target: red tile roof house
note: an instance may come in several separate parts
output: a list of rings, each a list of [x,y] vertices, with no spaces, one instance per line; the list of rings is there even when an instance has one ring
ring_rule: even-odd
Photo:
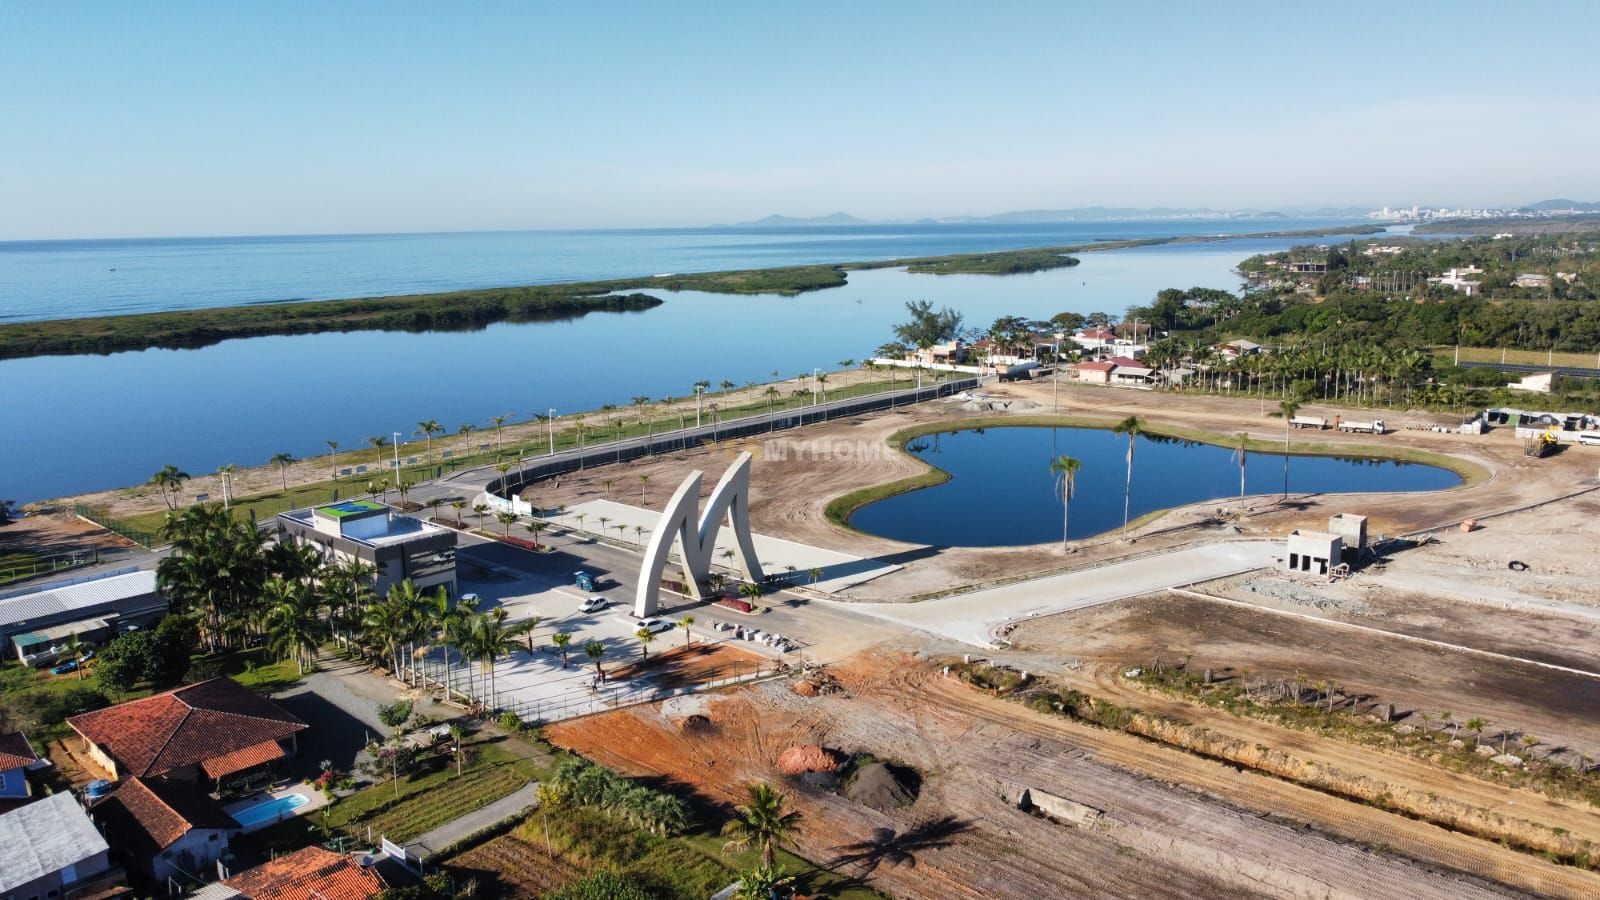
[[[228,849],[230,840],[241,832],[241,826],[196,785],[184,781],[131,777],[122,780],[114,792],[94,804],[90,813],[102,826],[108,839],[131,867],[143,872],[155,886],[166,886],[170,877],[183,884],[215,878],[216,863]]]
[[[390,886],[374,867],[362,867],[352,856],[314,847],[307,847],[248,870],[193,894],[193,900],[224,900],[235,896],[252,900],[370,900]]]
[[[1114,363],[1108,362],[1085,362],[1072,365],[1079,381],[1096,384],[1109,384],[1111,373],[1116,367]]]
[[[27,775],[30,770],[45,767],[24,733],[17,731],[0,734],[0,814],[28,802],[33,797]]]
[[[296,751],[296,735],[308,726],[273,702],[227,678],[217,678],[69,718],[66,722],[83,738],[87,756],[113,780],[134,776],[203,782],[212,785],[234,776],[247,775],[272,764]]]

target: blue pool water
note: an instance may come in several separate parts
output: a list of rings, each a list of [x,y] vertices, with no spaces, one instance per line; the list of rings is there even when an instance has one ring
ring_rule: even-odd
[[[890,497],[864,507],[851,516],[850,525],[862,531],[908,542],[940,546],[1010,546],[1061,540],[1062,510],[1049,469],[1051,460],[1065,453],[1082,461],[1069,510],[1069,536],[1077,540],[1122,526],[1127,439],[1108,430],[1078,428],[1006,427],[941,433],[917,439],[906,450],[952,475],[944,484]],[[1239,467],[1233,451],[1223,447],[1141,435],[1136,441],[1129,516],[1135,518],[1152,511],[1209,500],[1227,501],[1240,493]],[[1293,493],[1338,493],[1442,490],[1462,483],[1459,475],[1435,466],[1365,458],[1292,455],[1289,460],[1289,490]],[[1283,453],[1248,453],[1244,487],[1249,494],[1272,494],[1283,490]]]
[[[264,823],[275,822],[290,815],[295,810],[308,804],[310,800],[306,796],[296,793],[275,798],[251,807],[240,810],[230,814],[242,827],[247,828]]]

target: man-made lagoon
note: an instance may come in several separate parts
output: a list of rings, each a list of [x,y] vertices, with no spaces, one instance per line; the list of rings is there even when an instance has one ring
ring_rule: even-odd
[[[851,516],[849,524],[862,531],[906,542],[943,546],[1007,546],[1060,541],[1063,512],[1049,464],[1064,453],[1082,461],[1070,510],[1070,537],[1080,539],[1122,527],[1127,438],[1100,428],[999,427],[932,434],[908,442],[907,451],[952,475],[944,484],[900,494],[862,507]],[[1239,496],[1239,462],[1232,449],[1144,434],[1136,439],[1130,517],[1208,500],[1224,505]],[[1290,493],[1340,493],[1441,490],[1459,485],[1462,477],[1446,469],[1421,464],[1352,457],[1292,455],[1289,462]],[[1283,453],[1247,453],[1245,472],[1247,494],[1273,494],[1283,490]]]

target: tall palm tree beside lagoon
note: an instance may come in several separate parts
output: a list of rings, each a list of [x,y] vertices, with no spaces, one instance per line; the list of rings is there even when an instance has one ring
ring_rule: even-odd
[[[1128,447],[1126,457],[1126,469],[1124,511],[1124,518],[1122,528],[1122,533],[1125,537],[1129,520],[1129,512],[1131,497],[1131,485],[1135,446],[1137,437],[1145,431],[1144,423],[1136,416],[1130,416],[1111,428],[1114,434],[1126,435],[1128,439]]]
[[[156,486],[160,489],[164,501],[170,511],[176,511],[178,498],[183,482],[190,480],[191,476],[174,465],[168,464],[150,477],[149,483]]]
[[[1051,462],[1049,470],[1055,481],[1055,491],[1063,506],[1063,550],[1068,544],[1069,506],[1075,490],[1075,479],[1083,464],[1079,459],[1063,454]]]
[[[1290,437],[1293,426],[1292,420],[1297,414],[1301,405],[1297,400],[1290,398],[1280,402],[1278,411],[1272,414],[1283,418],[1285,425],[1285,436],[1283,466],[1283,497],[1286,501],[1289,491],[1289,471]]]

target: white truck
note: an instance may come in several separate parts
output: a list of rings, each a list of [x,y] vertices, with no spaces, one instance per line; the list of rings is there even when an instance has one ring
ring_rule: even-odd
[[[1380,435],[1386,433],[1385,423],[1381,420],[1374,420],[1369,422],[1363,422],[1341,421],[1339,427],[1340,431],[1350,433],[1367,433]]]
[[[1326,419],[1321,417],[1307,416],[1295,416],[1290,419],[1289,424],[1295,428],[1312,428],[1320,430],[1325,429],[1329,426]]]

